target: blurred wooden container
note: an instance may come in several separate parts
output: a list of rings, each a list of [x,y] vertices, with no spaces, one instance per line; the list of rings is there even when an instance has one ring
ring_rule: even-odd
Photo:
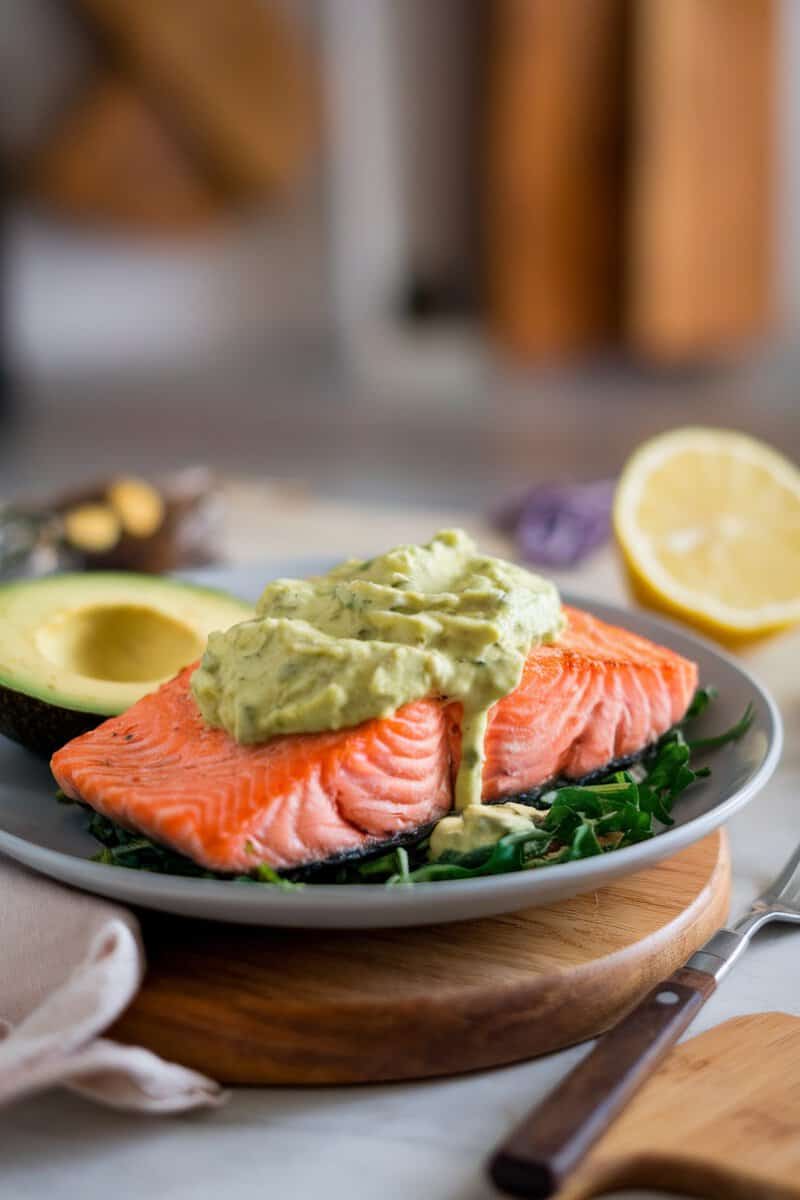
[[[490,9],[490,58],[487,93],[485,197],[487,322],[500,345],[535,359],[559,358],[606,346],[625,346],[636,356],[667,365],[695,363],[727,354],[766,331],[773,317],[773,182],[775,159],[776,8],[774,0],[558,0],[494,0]]]
[[[494,0],[491,10],[487,112],[485,240],[488,317],[492,332],[502,344],[521,354],[544,358],[579,352],[613,338],[618,330],[624,112],[624,59],[626,3],[619,0]]]
[[[649,0],[637,7],[632,95],[633,131],[629,169],[628,250],[626,325],[628,343],[643,357],[666,362],[714,358],[766,332],[773,316],[773,189],[776,119],[776,9],[771,0]]]

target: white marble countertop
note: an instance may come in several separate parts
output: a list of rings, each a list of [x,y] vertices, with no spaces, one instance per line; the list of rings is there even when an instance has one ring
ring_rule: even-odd
[[[0,1197],[12,1200],[72,1200],[139,1200],[148,1195],[164,1200],[242,1200],[266,1196],[292,1200],[323,1196],[328,1200],[409,1200],[476,1200],[494,1195],[481,1170],[488,1151],[520,1117],[587,1049],[579,1047],[534,1062],[460,1078],[415,1084],[323,1089],[239,1089],[219,1112],[174,1117],[134,1117],[106,1111],[60,1091],[33,1098],[3,1113],[0,1146]],[[787,733],[784,760],[767,789],[730,826],[735,876],[733,911],[738,911],[774,874],[800,836],[800,682],[800,633],[785,634],[745,654],[750,666],[773,691],[782,708]],[[800,933],[778,928],[761,933],[750,951],[697,1018],[693,1034],[737,1015],[773,1009],[800,1015]],[[336,530],[365,553],[381,545],[388,530],[402,538],[428,535],[437,518],[423,513],[393,513],[385,523],[354,508],[338,512]],[[598,556],[587,569],[561,579],[570,588],[610,599],[624,599],[624,588],[611,553]],[[292,551],[337,553],[319,519],[319,507],[299,504],[293,528]],[[238,544],[256,557],[260,550],[254,528],[252,539],[242,535]],[[652,1197],[654,1192],[625,1194]]]

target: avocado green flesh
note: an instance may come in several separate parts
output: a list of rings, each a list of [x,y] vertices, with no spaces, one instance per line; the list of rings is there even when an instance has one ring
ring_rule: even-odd
[[[559,594],[552,583],[518,566],[481,553],[465,532],[443,530],[426,545],[404,545],[368,561],[351,560],[322,576],[306,580],[277,580],[267,586],[257,605],[256,617],[210,637],[201,665],[192,678],[192,689],[204,719],[244,743],[259,743],[279,734],[335,730],[392,714],[407,703],[430,695],[460,701],[463,706],[461,763],[456,784],[457,809],[480,801],[484,736],[489,707],[518,686],[530,646],[556,637],[563,625]]]
[[[39,753],[47,754],[108,717],[122,712],[200,655],[210,632],[252,615],[252,607],[224,593],[160,577],[114,572],[57,575],[0,586],[0,733]]]

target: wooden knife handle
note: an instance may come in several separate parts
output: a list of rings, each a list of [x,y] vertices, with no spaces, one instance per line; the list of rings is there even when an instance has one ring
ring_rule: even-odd
[[[541,1198],[553,1195],[682,1034],[716,986],[712,974],[683,967],[657,986],[613,1029],[521,1123],[492,1157],[489,1170],[496,1187],[514,1196]]]

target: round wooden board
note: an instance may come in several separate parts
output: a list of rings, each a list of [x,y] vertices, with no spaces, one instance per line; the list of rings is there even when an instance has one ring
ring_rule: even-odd
[[[658,865],[594,892],[548,907],[453,925],[365,932],[269,930],[202,923],[145,913],[142,918],[149,968],[143,989],[108,1036],[146,1046],[158,1053],[231,1084],[310,1084],[372,1082],[443,1075],[515,1062],[591,1037],[609,1027],[653,984],[687,959],[725,920],[729,903],[730,865],[726,834],[718,832]]]

